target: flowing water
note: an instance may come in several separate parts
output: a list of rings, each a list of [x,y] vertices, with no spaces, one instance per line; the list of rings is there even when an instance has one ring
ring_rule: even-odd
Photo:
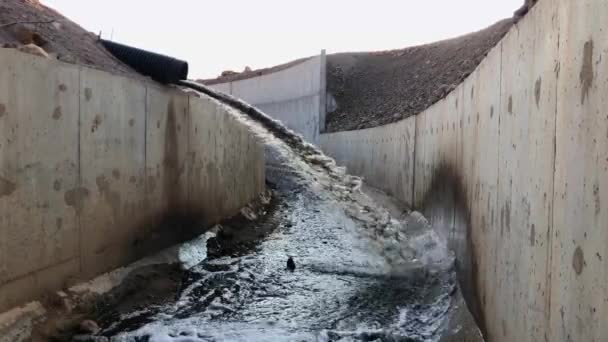
[[[117,341],[437,341],[452,333],[455,309],[461,302],[453,266],[454,258],[421,215],[413,212],[394,218],[360,190],[361,180],[347,175],[317,150],[284,130],[276,132],[277,123],[262,125],[236,110],[230,109],[231,115],[249,125],[266,143],[267,167],[267,180],[274,193],[274,205],[263,218],[243,224],[242,229],[263,232],[252,247],[226,253],[212,253],[201,263],[190,265],[176,301],[124,314],[104,330],[103,334]],[[202,252],[213,249],[218,232],[210,233],[198,240]],[[296,267],[293,271],[286,268],[287,257],[293,257]]]

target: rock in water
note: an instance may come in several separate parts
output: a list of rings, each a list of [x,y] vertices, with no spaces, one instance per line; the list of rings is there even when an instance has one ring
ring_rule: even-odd
[[[287,263],[287,269],[291,271],[294,271],[296,267],[295,263],[292,257],[289,257]]]
[[[98,333],[101,330],[96,322],[91,320],[85,320],[80,323],[79,329],[81,333],[94,335]]]

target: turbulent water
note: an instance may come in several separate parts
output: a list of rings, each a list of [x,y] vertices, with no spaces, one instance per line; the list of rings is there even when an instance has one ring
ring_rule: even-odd
[[[270,128],[262,126],[236,110],[231,110],[232,115],[245,123],[267,143],[267,181],[274,190],[276,205],[265,217],[250,224],[247,229],[271,232],[256,242],[255,248],[228,256],[210,257],[197,265],[189,265],[188,275],[176,300],[170,303],[126,314],[103,331],[115,341],[423,341],[438,341],[447,330],[455,301],[457,289],[452,256],[421,215],[412,212],[396,220],[359,190],[360,180],[346,175],[329,160],[309,145],[277,139]],[[209,233],[199,241],[202,253],[213,241],[213,234]],[[289,256],[295,260],[296,269],[292,272],[285,267]],[[132,321],[146,322],[133,326]]]

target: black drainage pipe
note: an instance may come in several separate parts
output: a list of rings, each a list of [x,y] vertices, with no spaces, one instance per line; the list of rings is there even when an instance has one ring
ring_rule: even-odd
[[[186,80],[188,76],[188,63],[171,57],[155,53],[106,40],[100,39],[100,41],[107,50],[118,59],[143,75],[148,76],[157,81],[165,84],[176,83],[182,80]]]

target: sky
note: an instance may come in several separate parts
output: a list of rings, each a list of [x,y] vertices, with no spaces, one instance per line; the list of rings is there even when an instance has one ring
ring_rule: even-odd
[[[102,32],[102,37],[137,47],[165,54],[188,61],[190,66],[189,78],[214,78],[225,70],[241,71],[247,66],[256,69],[280,64],[303,57],[317,55],[324,48],[328,53],[395,49],[438,41],[479,30],[507,17],[523,4],[524,0],[302,0],[93,0],[40,0],[44,4],[57,10],[86,29],[96,33]]]

